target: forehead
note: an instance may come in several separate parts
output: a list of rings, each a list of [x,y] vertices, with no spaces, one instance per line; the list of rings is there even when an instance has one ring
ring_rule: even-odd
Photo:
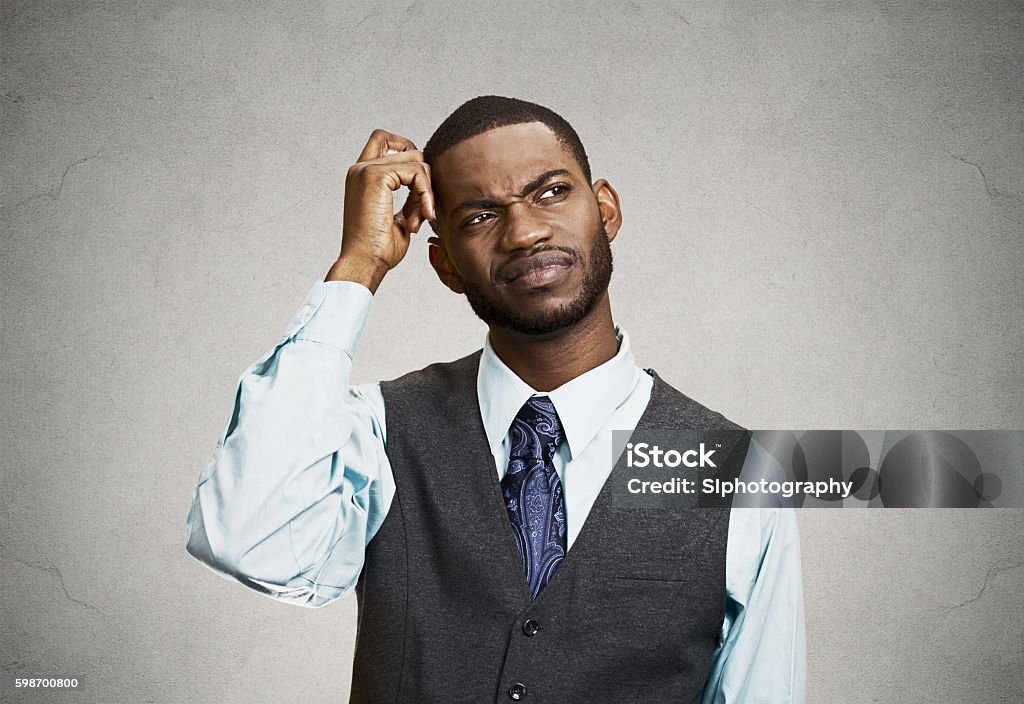
[[[566,169],[579,181],[585,180],[582,171],[572,154],[544,123],[535,122],[499,127],[463,141],[437,157],[431,169],[432,183],[436,195],[446,208],[451,208],[463,199],[507,195],[517,195],[524,185],[544,172],[556,169]]]

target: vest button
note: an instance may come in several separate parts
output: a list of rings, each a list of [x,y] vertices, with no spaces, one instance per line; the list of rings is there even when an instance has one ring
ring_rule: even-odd
[[[531,637],[537,634],[539,630],[539,624],[535,620],[529,619],[523,623],[522,630],[526,636]]]
[[[519,683],[515,683],[510,688],[508,692],[510,699],[517,701],[523,699],[527,692],[525,685]]]

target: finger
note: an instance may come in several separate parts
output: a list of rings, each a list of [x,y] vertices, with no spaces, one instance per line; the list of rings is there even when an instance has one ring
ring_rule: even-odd
[[[367,160],[368,163],[380,163],[384,164],[391,163],[399,163],[408,161],[424,163],[423,152],[420,150],[412,149],[390,153],[374,159]]]
[[[420,199],[416,193],[411,192],[403,206],[401,213],[408,226],[410,232],[417,232],[422,224],[423,220],[421,213],[421,204]]]
[[[388,155],[389,151],[393,154],[416,149],[415,144],[410,140],[400,135],[381,129],[376,129],[371,134],[357,161],[366,161],[379,158]]]
[[[426,175],[427,183],[426,192],[420,195],[422,220],[429,221],[436,219],[435,197],[432,190],[431,169],[430,164],[424,164],[424,170]]]
[[[414,216],[410,218],[403,218],[407,226],[407,232],[411,234],[418,234],[419,229],[422,225],[422,220],[418,216]]]
[[[394,219],[394,223],[399,229],[404,237],[408,238],[413,231],[410,227],[410,225],[405,219],[401,212],[395,214]]]
[[[422,193],[411,189],[402,209],[402,214],[408,223],[412,232],[418,232],[424,222],[434,219],[427,214],[429,206],[424,203]]]
[[[410,191],[422,205],[421,210],[422,219],[427,220],[436,218],[434,198],[430,185],[429,166],[421,162],[407,161],[408,162],[376,163],[367,169],[388,169],[388,175],[393,178],[388,185],[393,191],[404,185],[409,187]]]
[[[420,205],[417,214],[424,221],[436,219],[434,201],[434,197],[431,187],[429,173],[429,166],[424,165],[422,178],[416,178],[410,186],[411,193],[415,193],[417,201]]]
[[[400,135],[377,128],[371,135],[358,160],[363,161],[378,158],[391,153],[397,153],[416,149],[415,144],[410,140]]]
[[[393,223],[402,231],[402,233],[407,235],[410,232],[407,228],[407,224],[404,218],[400,212],[395,214]]]

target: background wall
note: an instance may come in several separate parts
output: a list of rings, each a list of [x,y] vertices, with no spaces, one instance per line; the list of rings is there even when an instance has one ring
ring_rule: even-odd
[[[754,428],[1020,428],[1024,419],[1024,148],[1022,142],[1024,7],[1020,2],[570,2],[547,3],[185,2],[67,2],[5,2],[1,11],[3,76],[2,645],[0,668],[11,673],[83,677],[85,690],[52,701],[113,702],[346,701],[355,624],[354,596],[318,611],[282,605],[221,579],[185,554],[185,521],[193,485],[227,419],[237,375],[274,343],[310,288],[338,255],[343,175],[375,126],[404,134],[421,145],[452,108],[478,94],[514,95],[552,106],[577,127],[595,170],[619,188],[624,210],[612,294],[617,320],[629,330],[640,361],[706,404]],[[1024,518],[1021,511],[807,511],[801,512],[811,702],[1015,702],[1024,688]],[[485,332],[464,301],[443,289],[428,267],[423,233],[381,289],[357,359],[355,381],[373,381],[477,348]]]

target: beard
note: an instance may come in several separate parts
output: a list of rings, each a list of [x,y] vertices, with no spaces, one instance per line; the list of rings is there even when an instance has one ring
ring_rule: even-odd
[[[464,281],[465,294],[470,305],[476,315],[489,326],[504,327],[525,335],[546,335],[573,325],[588,316],[592,311],[609,285],[612,271],[612,253],[603,221],[593,239],[589,254],[589,264],[584,271],[581,289],[573,299],[552,309],[533,313],[526,313],[508,305],[493,295],[490,289],[485,289]],[[583,256],[579,250],[557,247],[548,247],[537,250],[554,249],[565,252],[571,256],[577,266],[583,264]]]

